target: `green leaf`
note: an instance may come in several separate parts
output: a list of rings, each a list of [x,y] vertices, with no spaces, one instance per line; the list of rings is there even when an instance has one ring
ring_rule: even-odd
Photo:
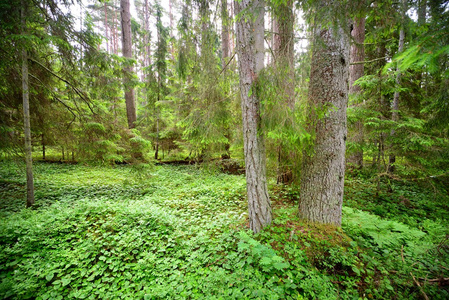
[[[47,274],[45,278],[46,278],[47,281],[51,281],[53,279],[54,275],[53,271],[52,273]]]

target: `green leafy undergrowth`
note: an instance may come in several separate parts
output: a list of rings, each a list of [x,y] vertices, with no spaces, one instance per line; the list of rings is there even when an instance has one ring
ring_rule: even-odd
[[[434,299],[445,299],[447,291],[433,281],[425,282],[422,278],[447,278],[447,244],[444,240],[444,228],[435,221],[427,221],[424,231],[395,221],[385,220],[371,213],[349,208],[344,208],[343,229],[304,223],[297,215],[298,191],[290,187],[275,186],[271,189],[274,211],[273,223],[258,236],[246,231],[247,218],[244,177],[204,171],[194,166],[153,166],[149,165],[93,166],[37,163],[35,167],[37,208],[24,210],[24,178],[20,165],[5,161],[0,163],[0,190],[2,194],[0,213],[0,298],[17,299],[299,299],[417,298],[421,294],[409,273],[419,279],[425,292]]]
[[[362,176],[353,175],[347,176],[345,184],[345,204],[351,207],[356,208],[373,213],[381,217],[399,221],[423,230],[423,222],[427,220],[437,222],[441,222],[446,223],[449,219],[449,192],[446,185],[442,185],[437,181],[432,182],[426,181],[427,182],[402,181],[385,178],[378,179],[377,177],[365,178]],[[380,180],[380,184],[376,181]]]

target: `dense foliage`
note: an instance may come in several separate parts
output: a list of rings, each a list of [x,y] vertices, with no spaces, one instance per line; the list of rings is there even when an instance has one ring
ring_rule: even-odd
[[[178,1],[136,0],[131,23],[133,58],[122,57],[120,1],[0,0],[0,299],[164,299],[168,298],[265,299],[449,299],[449,126],[449,34],[449,2],[443,0],[359,1],[321,1],[265,0],[259,13],[265,13],[263,69],[244,79],[239,71],[235,22],[249,24],[257,18],[246,9],[236,14],[233,1],[182,0]],[[337,180],[345,186],[341,227],[312,224],[298,217],[300,173],[307,168],[303,155],[318,159],[311,150],[317,136],[311,128],[337,110],[324,96],[316,111],[310,103],[310,73],[318,68],[330,77],[336,69],[313,65],[312,48],[322,46],[319,41],[311,45],[311,28],[333,31],[339,23],[342,31],[333,38],[340,42],[356,31],[353,27],[363,24],[363,42],[350,41],[363,49],[363,61],[351,61],[352,65],[364,65],[348,100],[347,113],[335,124],[345,126],[346,166],[340,158],[341,174]],[[258,234],[250,233],[244,159],[241,97],[239,82],[251,80],[248,97],[256,98],[257,139],[265,140],[267,181],[273,214],[272,223]],[[35,206],[25,210],[24,129],[22,67],[28,65],[30,115],[35,177]],[[135,89],[137,121],[130,127],[128,123],[124,87]],[[351,71],[348,60],[340,56],[339,62]]]
[[[3,160],[0,170],[1,189],[0,254],[0,296],[15,299],[86,299],[127,298],[164,299],[168,298],[287,299],[419,298],[423,292],[433,299],[446,299],[449,294],[445,280],[448,276],[449,243],[447,226],[449,198],[444,186],[434,181],[434,190],[430,184],[394,182],[394,193],[381,192],[376,196],[377,185],[375,177],[348,177],[347,205],[344,209],[342,230],[305,223],[297,218],[298,190],[289,186],[270,185],[275,217],[272,225],[256,237],[247,231],[247,220],[244,176],[222,174],[214,164],[205,169],[194,166],[165,166],[139,165],[110,167],[40,163],[36,164],[36,210],[22,209],[24,179],[21,173],[21,164]],[[416,285],[414,278],[422,283],[421,288]]]

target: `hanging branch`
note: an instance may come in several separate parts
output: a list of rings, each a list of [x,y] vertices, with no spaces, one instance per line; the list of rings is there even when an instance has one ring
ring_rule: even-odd
[[[384,57],[376,58],[372,60],[366,61],[362,61],[350,63],[350,65],[354,65],[361,64],[370,63],[374,62],[388,58],[387,56]]]
[[[217,77],[219,77],[226,69],[230,63],[233,59],[236,53],[235,54],[235,50],[233,54],[227,63],[218,75]]]
[[[73,111],[71,107],[69,106],[58,97],[56,95],[53,91],[38,78],[32,74],[30,74],[28,75],[40,82],[42,86],[49,90],[52,94],[54,98],[64,106],[66,107],[69,112],[73,115],[73,120],[68,124],[67,129],[69,129],[69,128],[74,121],[75,121],[77,116],[76,115]]]
[[[89,108],[93,115],[94,114],[95,116],[95,113],[89,103],[89,99],[76,87],[67,80],[63,78],[39,62],[31,58],[28,59],[42,67],[45,70],[62,81],[69,85],[76,93],[81,99],[85,101]]]

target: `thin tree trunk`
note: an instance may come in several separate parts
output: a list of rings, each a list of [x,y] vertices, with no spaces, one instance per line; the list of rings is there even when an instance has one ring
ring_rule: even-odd
[[[295,83],[294,60],[294,34],[293,29],[294,23],[293,4],[293,0],[289,0],[285,2],[278,4],[274,7],[273,26],[273,42],[274,64],[277,69],[277,73],[282,83],[282,88],[283,94],[278,96],[284,99],[285,103],[292,112],[294,110],[295,102]],[[278,148],[278,174],[277,183],[289,183],[291,178],[286,174],[291,174],[290,168],[288,165],[288,160],[294,160],[293,153],[289,153],[284,149],[286,149],[284,141],[280,141],[280,144]]]
[[[42,141],[41,139],[42,145],[42,154],[43,160],[46,160],[46,149],[45,140],[44,133],[42,133],[41,137]]]
[[[406,8],[406,0],[402,0],[402,22],[400,31],[398,49],[398,53],[402,53],[404,46],[405,34],[404,27]],[[394,95],[391,110],[392,108],[392,121],[397,122],[399,119],[399,113],[398,115],[399,107],[399,91],[395,91]],[[393,173],[395,169],[396,155],[392,153],[389,158],[388,172]],[[401,79],[401,73],[399,67],[397,67],[397,73],[395,83],[396,81],[396,88],[399,88]],[[390,136],[394,138],[395,134],[395,129],[391,129]]]
[[[283,84],[285,92],[285,96],[287,104],[292,111],[294,107],[294,92],[295,88],[294,81],[294,36],[293,27],[294,23],[293,4],[293,0],[289,0],[278,6],[275,11],[275,17],[273,21],[275,25],[273,26],[275,30],[274,37],[274,46],[273,46],[276,57],[277,68],[280,68],[282,74],[285,74],[285,78],[283,78]]]
[[[117,12],[115,9],[115,5],[113,9],[114,11],[113,15],[112,13],[113,19],[113,53],[117,55],[118,53],[118,45],[117,47],[118,41],[117,43],[118,37],[117,31],[118,23],[117,16]]]
[[[230,56],[229,31],[229,18],[227,4],[227,0],[222,0],[221,4],[222,4],[221,8],[222,26],[222,30],[221,34],[222,38],[222,67],[225,68],[227,63]]]
[[[156,126],[156,144],[155,155],[155,159],[158,160],[159,144],[159,110],[157,107],[157,111]]]
[[[145,33],[144,38],[145,48],[144,46],[145,51],[144,64],[144,68],[148,68],[150,64],[149,58],[150,60],[150,50],[149,31],[149,13],[148,0],[145,0],[144,15],[144,25]],[[144,70],[145,81],[148,70]]]
[[[221,8],[222,30],[221,34],[222,40],[222,61],[223,75],[226,76],[226,69],[230,55],[229,27],[230,20],[228,10],[228,5],[227,0],[221,0]],[[230,150],[231,130],[227,125],[226,132],[224,135],[227,141],[224,146],[226,154],[221,156],[228,159],[230,158]],[[227,88],[226,95],[230,92]]]
[[[172,0],[169,0],[169,10],[170,28],[170,32],[169,41],[173,35],[174,21],[173,15],[172,12]],[[170,46],[169,49],[172,61],[175,61],[174,54],[174,49],[173,44],[174,43],[170,42]]]
[[[304,151],[302,169],[299,212],[302,217],[310,221],[341,226],[345,165],[346,117],[348,87],[349,55],[349,40],[341,24],[336,25],[325,28],[319,25],[314,26],[314,36],[309,91],[309,129],[315,137],[314,144],[309,151]],[[321,119],[316,116],[326,110],[326,114]],[[328,1],[322,1],[323,5]]]
[[[353,29],[351,33],[353,40],[353,44],[351,45],[350,58],[351,63],[356,62],[360,62],[365,60],[365,53],[363,44],[365,40],[365,16],[359,16],[354,19]],[[363,149],[361,148],[364,140],[363,122],[359,119],[355,124],[355,131],[354,136],[350,137],[351,141],[356,144],[357,150],[353,153],[349,159],[349,162],[353,163],[359,169],[363,167]],[[349,92],[357,101],[352,105],[356,106],[360,104],[358,99],[361,95],[361,87],[353,83],[364,75],[364,64],[352,64],[349,69],[350,72],[349,77]]]
[[[420,26],[426,23],[427,5],[427,0],[419,0],[418,13],[418,25],[420,25]]]
[[[250,227],[255,233],[259,232],[262,228],[271,223],[272,218],[271,211],[271,204],[268,194],[266,174],[266,162],[264,138],[260,130],[260,102],[254,89],[257,84],[257,79],[258,73],[262,70],[264,61],[264,1],[260,0],[243,0],[234,2],[236,16],[241,13],[243,15],[237,23],[237,37],[240,84],[240,88],[243,123],[244,146],[249,216],[249,223]]]
[[[27,181],[27,199],[26,206],[29,207],[33,206],[35,202],[34,191],[34,182],[32,160],[32,142],[31,137],[30,118],[29,95],[28,63],[27,51],[24,45],[22,51],[22,81],[23,103],[24,128],[25,142],[26,173]],[[22,1],[21,19],[22,25],[22,30],[24,34],[26,30],[25,11],[26,7],[24,1]]]
[[[106,48],[108,54],[109,52],[109,42],[108,27],[107,10],[107,3],[105,0],[104,5],[104,13],[105,17],[104,22],[105,30]]]
[[[132,74],[134,73],[133,68],[127,61],[123,69],[124,75],[123,80],[125,92],[125,98],[127,114],[128,126],[131,129],[135,127],[135,122],[137,118],[136,112],[135,95],[134,89],[130,86]],[[130,5],[129,0],[121,0],[121,15],[122,37],[122,50],[124,58],[132,59],[132,43],[131,22]]]

